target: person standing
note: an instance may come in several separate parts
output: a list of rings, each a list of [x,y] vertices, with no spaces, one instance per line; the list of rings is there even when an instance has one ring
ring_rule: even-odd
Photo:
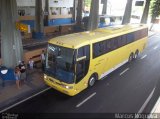
[[[19,65],[18,66],[20,70],[21,73],[20,78],[20,79],[25,81],[27,77],[26,76],[26,67],[24,61],[21,61]]]
[[[29,65],[29,69],[33,69],[34,65],[34,61],[30,58],[28,63]]]
[[[16,84],[18,89],[20,89],[20,74],[21,76],[20,70],[18,66],[16,66],[14,74],[15,74]]]
[[[42,70],[43,72],[45,69],[45,51],[43,49],[40,57],[41,58]]]

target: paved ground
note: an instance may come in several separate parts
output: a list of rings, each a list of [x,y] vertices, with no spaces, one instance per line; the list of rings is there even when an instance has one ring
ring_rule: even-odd
[[[79,94],[73,97],[69,97],[53,89],[51,89],[21,104],[4,112],[13,113],[31,113],[29,114],[38,113],[91,113],[95,116],[101,116],[97,113],[134,113],[151,112],[152,109],[157,100],[160,95],[159,87],[160,83],[160,72],[159,74],[160,64],[159,58],[160,56],[160,34],[149,37],[149,42],[147,47],[137,60],[129,64],[123,66],[117,70],[112,73],[102,81],[98,81],[94,87],[86,90]],[[129,70],[120,76],[120,73],[127,69]],[[42,115],[45,116],[47,115]]]
[[[28,80],[24,82],[23,83],[21,87],[21,89],[17,89],[15,82],[16,81],[5,81],[5,87],[1,87],[3,86],[1,85],[0,86],[0,110],[3,110],[4,109],[24,99],[25,99],[30,96],[37,93],[38,92],[40,92],[42,90],[47,88],[48,87],[44,84],[43,77],[43,71],[42,73],[41,69],[35,69],[31,71],[28,74]],[[1,84],[3,83],[1,81],[0,85]],[[1,114],[1,111],[0,112]]]

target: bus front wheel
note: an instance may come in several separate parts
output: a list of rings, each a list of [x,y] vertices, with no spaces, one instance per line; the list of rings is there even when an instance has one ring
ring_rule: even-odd
[[[88,85],[90,87],[91,87],[95,84],[96,80],[96,76],[94,75],[92,75],[89,80]]]

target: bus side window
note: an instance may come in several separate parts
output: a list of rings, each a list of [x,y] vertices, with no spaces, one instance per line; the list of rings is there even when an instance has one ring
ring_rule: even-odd
[[[83,46],[82,48],[79,48],[78,51],[78,58],[83,57],[85,53]]]
[[[93,58],[96,58],[99,54],[99,45],[100,44],[96,43],[94,44],[93,45]]]
[[[140,31],[135,31],[134,35],[135,39],[135,41],[139,39],[139,35]]]
[[[101,42],[100,42],[93,44],[93,58],[95,58],[103,54],[104,54],[105,49],[103,48],[105,48],[104,44],[105,46],[104,41],[103,41]]]
[[[122,45],[121,43],[122,47],[123,46],[127,44],[127,42],[126,35],[122,35],[121,38]]]
[[[110,40],[106,40],[105,43],[106,46],[105,51],[107,53],[111,51],[112,50],[111,45],[111,40],[109,39]]]
[[[127,44],[132,43],[133,42],[135,38],[134,37],[134,32],[127,34]]]
[[[119,36],[118,39],[118,47],[122,47],[123,45],[122,40],[122,36]]]
[[[116,39],[113,38],[109,40],[111,40],[111,50],[114,50],[116,47],[116,42],[114,40]]]
[[[114,49],[117,49],[118,47],[118,42],[117,38],[114,38]]]
[[[89,60],[90,56],[90,46],[88,45],[86,46],[84,46],[78,49],[78,54],[77,58],[82,58],[80,57],[86,56],[86,59]]]
[[[88,72],[90,59],[90,46],[88,45],[86,46],[84,46],[78,49],[78,53],[77,58],[80,58],[86,56],[86,59],[83,59],[79,61],[77,61],[76,70],[76,83],[80,82]]]
[[[141,38],[149,36],[148,35],[148,29],[146,28],[147,29],[142,29],[140,32],[140,34]]]

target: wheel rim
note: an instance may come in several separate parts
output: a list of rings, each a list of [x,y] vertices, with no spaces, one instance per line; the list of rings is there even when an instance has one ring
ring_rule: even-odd
[[[137,52],[134,57],[136,60],[137,56]]]
[[[138,56],[139,54],[138,50],[135,54],[135,60]]]
[[[92,77],[89,82],[89,85],[92,86],[94,85],[95,81],[95,77]]]
[[[130,55],[129,60],[130,63],[132,60],[132,55]]]

